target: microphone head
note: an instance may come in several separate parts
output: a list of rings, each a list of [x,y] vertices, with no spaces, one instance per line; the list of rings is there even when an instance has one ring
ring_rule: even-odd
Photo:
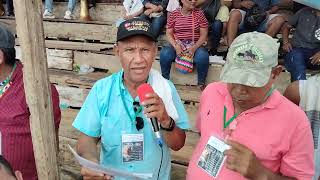
[[[137,92],[141,103],[142,102],[146,99],[146,94],[150,93],[154,93],[153,89],[149,84],[145,83],[141,84],[137,89]]]

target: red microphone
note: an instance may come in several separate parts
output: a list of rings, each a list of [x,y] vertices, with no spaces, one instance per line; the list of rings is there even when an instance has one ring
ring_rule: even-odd
[[[154,93],[154,91],[152,87],[148,84],[146,83],[144,83],[138,87],[137,90],[138,95],[141,103],[145,100],[147,99],[146,94],[153,93]],[[160,134],[158,122],[156,118],[151,118],[150,117],[153,129],[153,130],[160,146],[162,146],[163,142],[162,141],[161,134]]]

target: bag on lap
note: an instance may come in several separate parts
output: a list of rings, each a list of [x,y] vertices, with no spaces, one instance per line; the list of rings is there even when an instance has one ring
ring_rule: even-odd
[[[193,71],[193,57],[189,55],[191,54],[185,53],[184,52],[181,56],[177,55],[175,61],[175,66],[178,72],[185,74],[190,73]],[[184,41],[178,41],[178,42],[184,51],[189,47],[191,47],[193,44],[193,42],[187,42],[189,41],[182,42]]]

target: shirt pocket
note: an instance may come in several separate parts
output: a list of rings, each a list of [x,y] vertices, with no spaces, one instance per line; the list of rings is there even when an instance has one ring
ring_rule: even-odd
[[[275,161],[279,158],[278,156],[277,149],[273,144],[273,143],[267,140],[268,139],[263,137],[259,138],[258,139],[259,135],[255,133],[249,134],[252,134],[247,137],[256,137],[254,138],[250,138],[249,143],[249,144],[247,147],[253,151],[258,159],[266,162],[270,162]],[[264,139],[263,141],[260,139]]]
[[[122,132],[120,120],[119,116],[106,116],[108,117],[104,117],[102,122],[101,137],[101,141],[103,148],[107,149],[106,150],[117,147],[121,145],[121,130]]]

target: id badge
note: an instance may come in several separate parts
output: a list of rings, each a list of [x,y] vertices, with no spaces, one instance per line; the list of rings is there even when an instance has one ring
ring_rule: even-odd
[[[208,141],[200,157],[197,165],[211,176],[215,178],[217,177],[223,165],[226,158],[224,154],[223,153],[224,151],[230,149],[230,146],[218,138],[213,136],[211,136]]]
[[[142,161],[143,161],[144,157],[144,138],[143,134],[123,134],[122,137],[122,158],[123,162]]]

